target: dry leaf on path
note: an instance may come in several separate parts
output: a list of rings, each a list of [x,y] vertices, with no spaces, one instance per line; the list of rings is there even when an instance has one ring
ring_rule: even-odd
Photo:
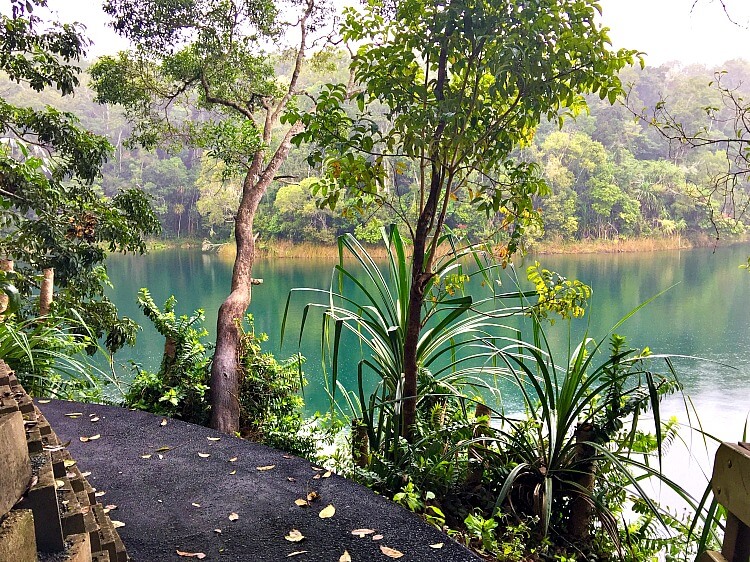
[[[94,416],[90,418],[91,423],[92,422],[97,422],[101,419],[97,416]]]
[[[237,471],[236,470],[232,470],[229,474],[231,475],[235,475]]]
[[[239,515],[237,513],[233,512],[229,514],[228,519],[231,521],[235,521],[239,519]]]
[[[218,437],[207,437],[207,440],[212,441],[218,441],[222,438]]]
[[[198,503],[192,502],[194,503],[191,503],[192,506],[198,508],[202,506]]]
[[[200,453],[199,451],[198,456],[202,458],[206,458],[210,457],[210,454],[208,453]]]
[[[287,481],[292,482],[296,482],[296,479],[293,477],[287,477]]]
[[[145,454],[140,456],[142,457],[140,458],[145,459],[149,459],[153,456],[150,454]]]
[[[63,464],[65,468],[69,468],[75,465],[76,465],[76,461],[71,459],[65,459]]]
[[[214,533],[218,534],[222,534],[222,530],[218,528],[216,528],[215,530],[214,528]]]
[[[351,532],[351,534],[357,536],[361,538],[365,537],[367,535],[375,533],[375,530],[371,529],[367,529],[361,528],[363,529],[356,529]]]
[[[316,501],[320,497],[318,493],[319,492],[312,490],[307,496],[307,501],[309,502]]]
[[[343,554],[341,556],[340,555],[339,562],[352,562],[351,556],[349,555],[348,551],[345,550]]]
[[[120,528],[125,526],[125,523],[120,521],[115,520],[111,520],[112,525],[114,529]]]
[[[296,556],[310,552],[306,550],[301,550],[299,551],[295,551],[288,554],[287,557],[288,558]]]
[[[275,465],[268,465],[264,466],[257,466],[256,469],[258,471],[267,471],[271,470],[275,468]]]
[[[70,412],[72,413],[67,413],[63,415],[70,418],[77,418],[83,415],[83,413],[79,412]]]
[[[405,555],[401,552],[383,545],[380,545],[380,549],[383,554],[391,558],[396,559],[400,558]]]
[[[160,426],[166,426],[167,424],[167,419],[165,418],[163,418],[160,423]]]
[[[329,478],[331,476],[332,472],[330,471],[326,471],[322,476],[322,478]]]
[[[335,512],[335,507],[331,504],[327,505],[324,509],[320,511],[319,516],[321,519],[330,518],[334,516]]]
[[[238,460],[238,457],[234,457],[230,458],[228,462],[234,462]]]
[[[284,537],[287,541],[294,542],[299,542],[303,540],[305,538],[300,531],[296,529],[292,529],[289,533],[289,534]]]
[[[445,543],[439,542],[441,543],[430,544],[429,547],[433,549],[439,549],[443,548],[444,544]]]
[[[202,559],[206,558],[206,554],[202,552],[188,552],[177,550],[176,552],[179,556],[184,557],[188,557],[193,558]]]
[[[88,436],[83,436],[79,437],[79,440],[84,443],[100,439],[101,435],[99,434],[94,434],[96,435]]]
[[[51,400],[47,399],[41,399],[36,401],[38,402],[36,403],[41,404],[47,404],[51,402]]]
[[[300,498],[298,499],[296,499],[294,503],[298,506],[302,507],[306,507],[309,505],[307,500]]]
[[[383,539],[384,538],[382,534],[375,534],[377,535],[373,535],[372,540],[374,541],[378,541]]]
[[[159,448],[154,452],[165,452],[170,450],[173,448],[170,446],[163,446]]]

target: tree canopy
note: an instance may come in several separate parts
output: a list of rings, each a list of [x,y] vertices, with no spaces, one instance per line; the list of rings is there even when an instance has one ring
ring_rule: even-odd
[[[103,198],[94,183],[112,150],[107,140],[82,128],[75,115],[47,106],[42,109],[15,106],[0,98],[0,213],[1,222],[0,253],[4,258],[16,261],[20,285],[29,295],[42,269],[55,268],[55,281],[60,290],[56,302],[59,309],[77,308],[97,335],[107,334],[107,346],[113,351],[135,337],[135,326],[132,321],[118,318],[115,307],[103,295],[106,278],[103,262],[107,251],[144,252],[144,237],[159,232],[159,224],[142,192],[135,189],[125,189],[111,198]],[[84,56],[87,43],[79,27],[71,24],[45,24],[35,12],[46,7],[46,0],[23,2],[12,0],[12,15],[1,15],[0,68],[14,81],[27,84],[36,91],[52,87],[64,95],[71,94],[79,84],[80,68],[75,64]]]
[[[622,89],[617,73],[635,60],[636,51],[610,49],[607,31],[595,23],[597,4],[587,1],[536,0],[522,3],[463,0],[441,2],[410,0],[393,4],[371,2],[361,11],[346,9],[341,37],[358,47],[350,67],[354,83],[327,85],[316,99],[315,111],[309,114],[291,113],[290,121],[302,121],[306,128],[295,140],[320,143],[310,159],[322,164],[324,176],[318,187],[322,205],[333,208],[345,197],[361,209],[375,202],[392,207],[408,226],[413,246],[408,318],[402,327],[404,340],[403,360],[404,436],[411,437],[415,422],[417,378],[417,346],[422,326],[422,304],[437,272],[434,268],[450,202],[464,198],[489,216],[500,211],[505,217],[502,224],[509,232],[503,253],[508,257],[516,251],[524,227],[535,218],[534,198],[548,191],[535,164],[511,158],[514,148],[529,144],[542,119],[560,121],[586,107],[582,94],[591,91],[613,103]],[[408,176],[418,187],[408,203],[398,202],[399,190],[392,188],[399,176]],[[374,119],[374,105],[384,105],[386,123]]]

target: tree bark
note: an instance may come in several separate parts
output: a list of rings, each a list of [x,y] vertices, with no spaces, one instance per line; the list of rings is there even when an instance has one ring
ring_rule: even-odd
[[[232,276],[231,292],[218,311],[216,344],[211,373],[211,427],[227,434],[233,434],[239,431],[240,408],[239,401],[240,374],[238,353],[241,335],[240,326],[251,300],[252,273],[255,257],[255,237],[253,231],[253,224],[258,205],[281,165],[288,155],[291,145],[291,138],[302,128],[298,123],[289,130],[268,164],[262,170],[263,152],[257,153],[244,180],[242,196],[235,220],[235,238],[237,250]]]
[[[39,301],[39,314],[42,316],[48,315],[53,301],[54,279],[54,268],[45,268],[43,271],[43,280],[41,285]]]
[[[570,512],[567,527],[568,532],[574,541],[581,542],[589,539],[589,531],[594,511],[592,496],[594,488],[596,471],[595,450],[590,444],[595,434],[595,426],[590,423],[578,424],[574,433],[576,442],[574,472],[571,478],[576,487],[571,491]]]

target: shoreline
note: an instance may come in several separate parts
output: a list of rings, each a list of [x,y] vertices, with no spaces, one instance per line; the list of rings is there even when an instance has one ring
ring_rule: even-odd
[[[689,238],[680,236],[657,238],[647,237],[617,240],[604,240],[600,239],[565,241],[545,241],[537,243],[526,249],[525,256],[541,255],[564,255],[630,253],[645,253],[658,251],[681,250],[710,247],[724,247],[748,241],[748,236],[727,237],[718,239],[703,235]],[[338,248],[335,244],[325,245],[306,243],[294,243],[282,240],[265,242],[259,245],[257,257],[263,259],[273,258],[280,259],[317,259],[324,258],[333,259],[338,258]],[[182,248],[199,248],[203,244],[196,240],[152,240],[147,245],[149,252]],[[233,241],[217,244],[211,250],[224,259],[233,259],[236,250]],[[388,255],[382,245],[367,245],[368,250],[374,258],[384,258]]]

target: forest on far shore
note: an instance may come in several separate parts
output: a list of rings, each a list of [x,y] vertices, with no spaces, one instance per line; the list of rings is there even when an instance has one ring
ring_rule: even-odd
[[[627,67],[620,76],[630,95],[613,105],[594,94],[587,97],[589,111],[565,120],[561,128],[558,123],[544,122],[527,145],[514,151],[517,159],[536,162],[549,188],[548,195],[537,200],[543,223],[526,230],[526,244],[531,247],[536,241],[619,240],[648,237],[730,236],[743,234],[749,223],[739,202],[748,186],[735,186],[733,201],[722,196],[722,179],[728,170],[727,156],[720,147],[693,148],[669,142],[649,121],[662,101],[674,119],[690,132],[710,127],[730,138],[734,133],[729,109],[723,115],[722,100],[714,82],[721,71],[722,85],[737,88],[740,96],[750,82],[750,62],[732,59],[719,68],[673,63],[643,69]],[[39,107],[48,104],[77,115],[83,128],[107,137],[116,149],[98,181],[102,192],[109,196],[129,187],[139,187],[149,195],[162,225],[163,239],[205,239],[221,243],[231,237],[233,216],[239,202],[241,179],[224,179],[222,165],[196,149],[159,149],[152,152],[127,146],[131,128],[120,108],[95,103],[95,93],[84,83],[73,96],[62,97],[50,89],[37,93],[4,77],[0,86],[3,98],[14,105]],[[261,240],[329,245],[342,233],[352,232],[365,241],[376,242],[380,237],[379,226],[400,222],[394,210],[383,207],[364,215],[319,209],[311,190],[317,171],[307,163],[310,146],[293,147],[290,156],[261,203],[255,225]],[[488,217],[472,208],[469,193],[458,193],[446,218],[447,227],[474,240],[495,237],[503,219],[501,215]],[[332,51],[321,64],[308,66],[303,84],[312,92],[326,83],[344,80],[349,55]],[[409,195],[416,187],[408,167],[394,163],[391,183],[408,214]],[[290,62],[280,57],[275,65],[282,76]],[[720,110],[709,121],[710,107]]]

